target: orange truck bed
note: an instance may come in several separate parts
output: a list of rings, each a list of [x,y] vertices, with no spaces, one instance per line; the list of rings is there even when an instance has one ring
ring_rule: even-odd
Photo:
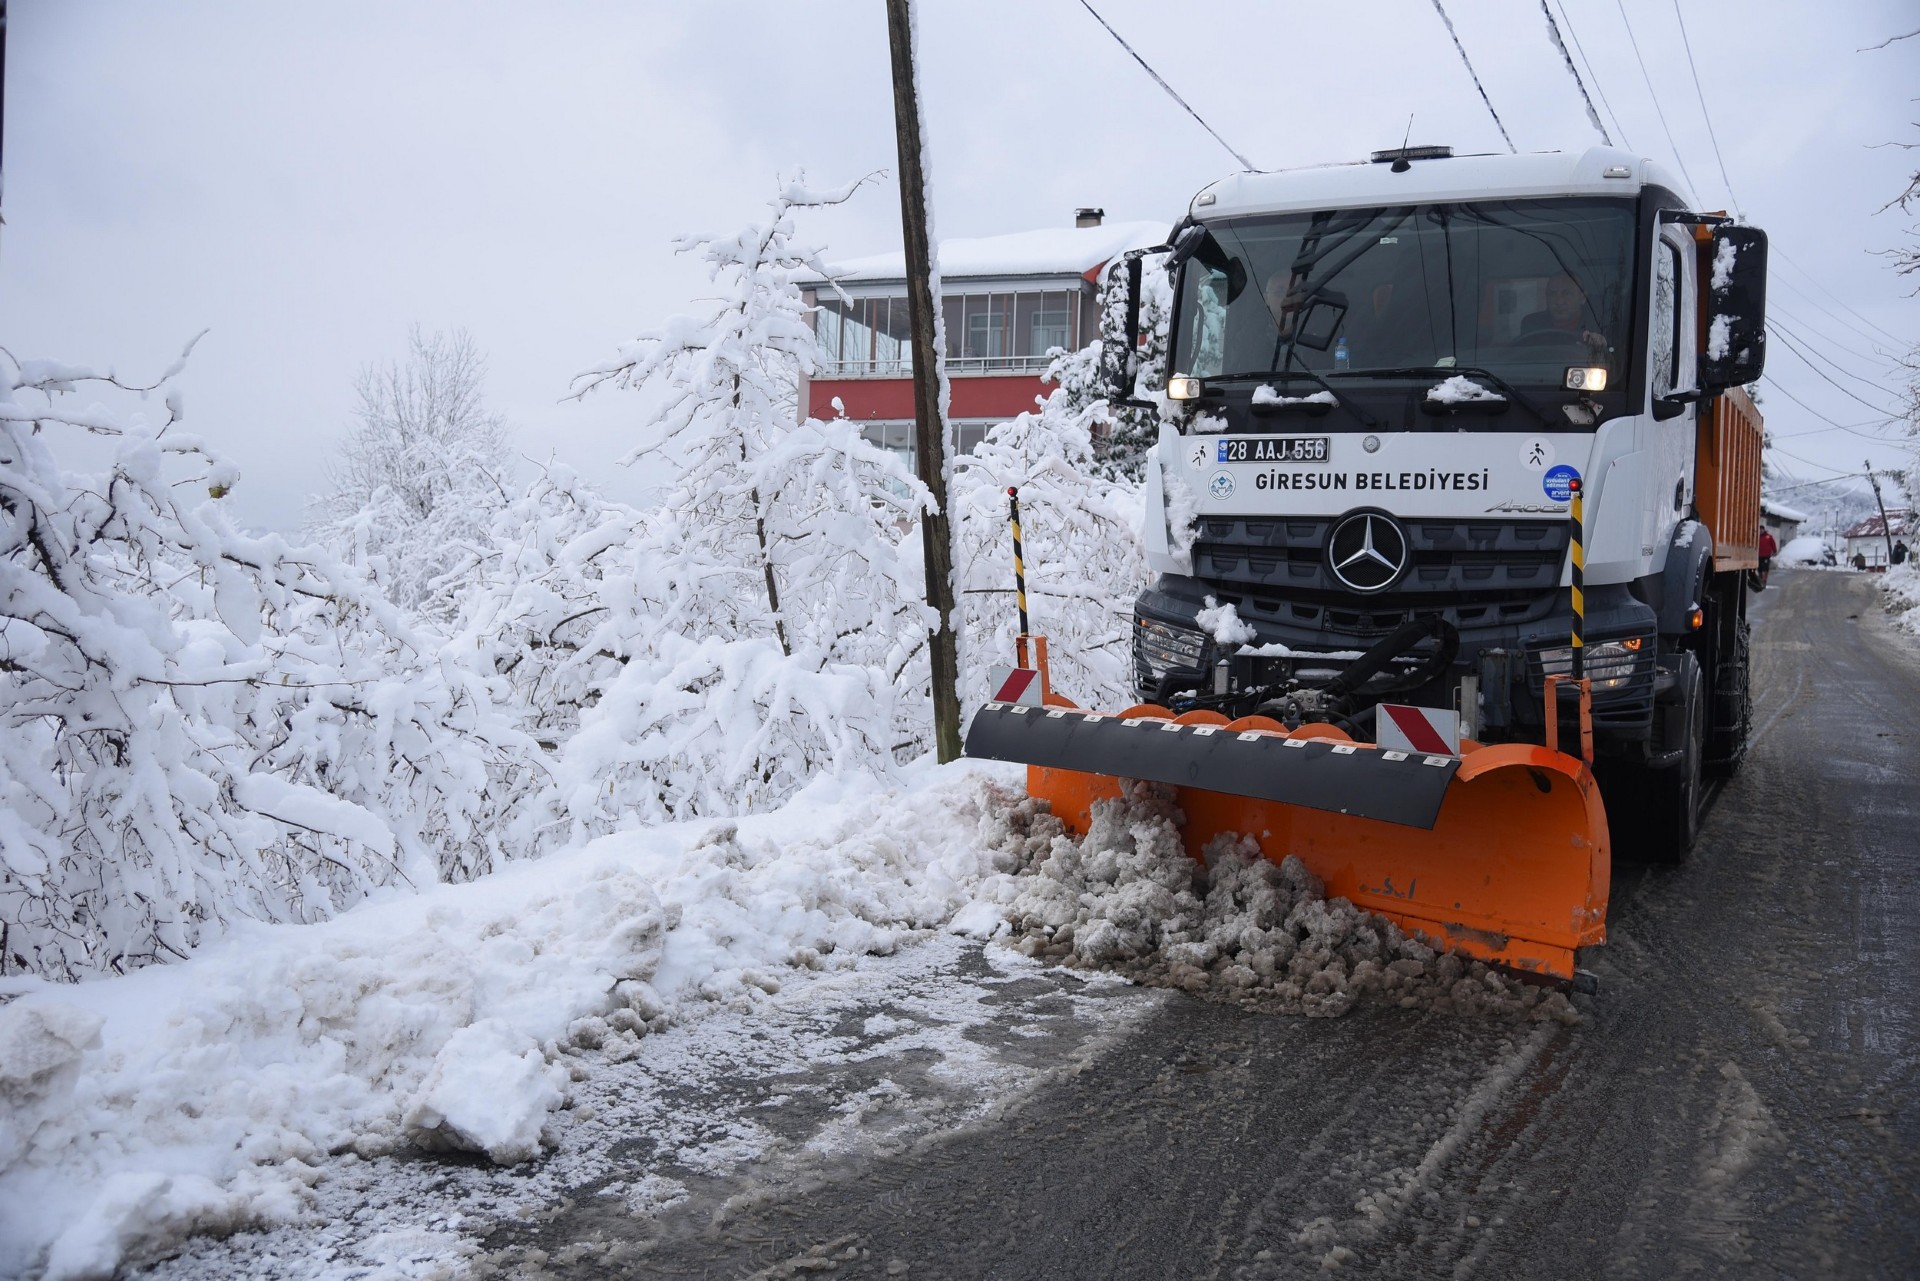
[[[1715,572],[1750,569],[1758,567],[1757,542],[1762,520],[1761,502],[1763,427],[1758,409],[1743,388],[1731,388],[1701,408],[1696,441],[1696,509],[1713,538],[1713,567]]]

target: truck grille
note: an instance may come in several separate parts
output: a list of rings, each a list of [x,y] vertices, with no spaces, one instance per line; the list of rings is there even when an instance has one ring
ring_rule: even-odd
[[[1234,591],[1238,611],[1252,623],[1263,617],[1282,624],[1359,635],[1384,633],[1412,614],[1440,613],[1457,627],[1523,623],[1544,617],[1553,610],[1569,542],[1565,522],[1417,520],[1405,522],[1411,565],[1390,591],[1364,596],[1345,589],[1329,572],[1325,544],[1336,518],[1201,518],[1192,552],[1195,576]]]

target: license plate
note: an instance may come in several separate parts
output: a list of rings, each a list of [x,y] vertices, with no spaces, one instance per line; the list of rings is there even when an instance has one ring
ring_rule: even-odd
[[[1330,437],[1280,437],[1262,436],[1249,438],[1222,438],[1217,443],[1217,463],[1311,463],[1328,461]]]

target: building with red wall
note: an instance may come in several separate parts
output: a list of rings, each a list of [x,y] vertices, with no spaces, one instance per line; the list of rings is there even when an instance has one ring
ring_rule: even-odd
[[[944,240],[939,245],[946,369],[950,390],[949,416],[962,451],[973,449],[991,427],[1029,410],[1054,387],[1044,379],[1051,348],[1078,349],[1098,336],[1098,286],[1107,264],[1128,250],[1163,243],[1168,224],[1157,222],[1104,223],[1100,210],[1080,210],[1073,228],[1046,229],[984,238]],[[911,457],[914,409],[904,252],[895,252],[828,264],[845,298],[820,280],[804,286],[808,301],[818,307],[815,323],[821,350],[818,374],[801,385],[801,414],[821,420],[844,416],[860,423],[869,440]]]

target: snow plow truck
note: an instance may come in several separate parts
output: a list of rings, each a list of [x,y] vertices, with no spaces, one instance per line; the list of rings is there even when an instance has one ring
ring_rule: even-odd
[[[1574,981],[1578,949],[1603,943],[1612,853],[1677,860],[1695,840],[1709,779],[1738,767],[1749,729],[1747,573],[1759,560],[1762,423],[1746,391],[1764,363],[1766,235],[1719,214],[1691,211],[1660,164],[1622,151],[1456,156],[1443,146],[1376,152],[1367,163],[1229,176],[1199,191],[1164,246],[1126,259],[1127,338],[1113,354],[1116,397],[1159,393],[1168,408],[1146,479],[1148,561],[1155,574],[1134,609],[1134,706],[1082,711],[1047,688],[1044,637],[1021,635],[1016,665],[969,724],[968,754],[1028,764],[1030,790],[1075,830],[1129,778],[1174,786],[1195,858],[1217,834],[1248,833],[1276,860],[1296,854],[1337,894],[1452,948],[1542,978]],[[1174,301],[1164,387],[1141,388],[1137,309],[1144,262],[1169,272]]]

